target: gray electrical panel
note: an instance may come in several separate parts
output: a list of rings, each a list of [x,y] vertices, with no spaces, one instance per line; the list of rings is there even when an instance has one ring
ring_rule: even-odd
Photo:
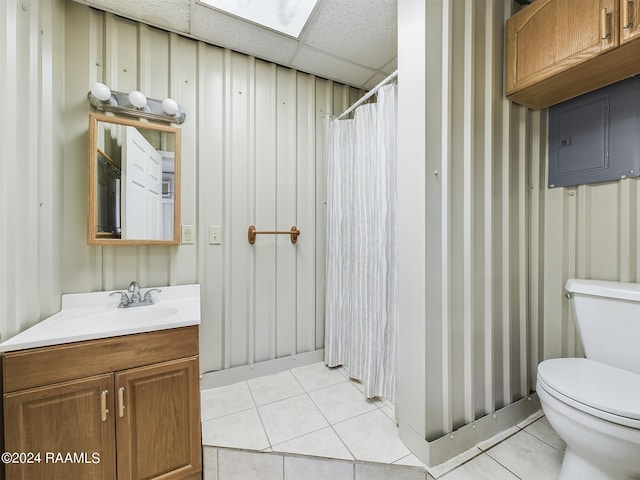
[[[640,76],[636,76],[556,105],[549,108],[549,173],[548,184],[549,188],[618,180],[622,178],[640,176]]]

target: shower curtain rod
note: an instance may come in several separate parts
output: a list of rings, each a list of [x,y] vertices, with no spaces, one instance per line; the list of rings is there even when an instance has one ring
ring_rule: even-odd
[[[396,69],[395,71],[383,80],[371,90],[357,101],[340,115],[335,119],[338,120],[342,118],[350,113],[356,108],[362,104],[368,99],[375,94],[378,90],[380,88],[394,79],[398,76],[398,70]]]

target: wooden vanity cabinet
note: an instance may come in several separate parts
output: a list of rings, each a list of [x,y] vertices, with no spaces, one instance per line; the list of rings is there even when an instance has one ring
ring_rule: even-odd
[[[4,402],[4,451],[40,454],[32,463],[11,463],[6,465],[6,478],[11,479],[148,479],[160,477],[164,479],[201,478],[200,406],[197,326],[181,328],[5,353],[2,358]]]
[[[640,19],[640,0],[536,0],[510,18],[506,26],[506,51],[505,84],[506,95],[510,100],[536,110],[550,106],[640,73],[640,31],[637,24]]]

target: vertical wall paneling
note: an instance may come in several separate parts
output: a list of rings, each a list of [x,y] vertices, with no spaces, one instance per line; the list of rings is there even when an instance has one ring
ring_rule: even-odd
[[[16,163],[7,161],[10,157],[16,158],[17,148],[7,115],[15,111],[16,105],[11,100],[12,95],[10,93],[15,86],[15,78],[7,73],[15,71],[15,47],[15,9],[14,2],[6,1],[0,7],[0,40],[5,47],[0,50],[0,64],[5,65],[5,69],[0,74],[0,101],[5,107],[6,115],[0,116],[0,136],[7,156],[2,158],[2,166],[5,173],[0,180],[0,218],[5,225],[10,224],[13,218],[9,200],[14,192],[8,188],[13,183],[10,179],[16,175]],[[0,230],[0,244],[2,248],[1,252],[4,268],[0,276],[0,305],[3,305],[3,316],[5,320],[2,331],[3,338],[18,331],[18,320],[15,316],[15,290],[12,286],[14,264],[9,261],[9,254],[15,252],[14,247],[10,244],[9,229],[4,228]]]
[[[530,238],[531,198],[528,184],[533,157],[544,157],[545,151],[531,132],[540,132],[546,117],[532,114],[506,100],[503,94],[503,25],[511,12],[512,2],[504,0],[473,2],[444,1],[427,3],[421,31],[399,29],[399,66],[402,86],[421,81],[428,86],[424,100],[416,96],[415,89],[399,89],[400,130],[399,134],[400,296],[401,327],[398,407],[401,437],[423,461],[434,464],[466,449],[509,425],[518,416],[527,416],[536,403],[527,401],[532,383],[530,363],[531,341],[529,316]],[[399,19],[416,27],[422,6],[419,0],[399,0]],[[404,390],[403,382],[415,383],[415,375],[424,375],[425,389]],[[410,293],[415,283],[425,289],[422,299]],[[423,131],[408,135],[412,128],[403,119],[422,126]],[[424,35],[425,55],[413,45]],[[424,200],[404,192],[420,190],[426,195]],[[416,234],[424,244],[424,255],[414,243]],[[416,205],[424,205],[424,215],[416,213]],[[421,152],[422,138],[426,139],[425,155]],[[424,74],[414,63],[423,63]],[[419,165],[426,160],[426,171]],[[414,55],[403,55],[405,49]]]
[[[462,396],[464,400],[464,423],[469,423],[475,419],[475,396],[474,377],[475,347],[474,336],[475,332],[474,297],[474,262],[475,252],[472,233],[475,229],[475,216],[473,210],[474,185],[473,181],[475,174],[473,157],[474,119],[473,109],[475,92],[474,85],[474,58],[473,51],[475,9],[471,0],[466,0],[464,7],[464,19],[465,31],[470,32],[464,38],[464,72],[463,76],[464,80],[463,133],[463,162],[464,168],[463,175],[463,250],[464,254],[463,263],[463,331],[464,357],[463,364],[464,392]]]
[[[277,106],[276,93],[276,65],[256,60],[256,118],[261,120],[256,126],[255,205],[255,218],[253,223],[258,229],[275,228],[277,224],[277,170],[276,165],[278,154],[276,147],[276,133],[277,129],[276,116]],[[252,248],[255,252],[255,287],[256,291],[255,320],[256,355],[255,362],[276,358],[276,321],[277,317],[275,273],[277,269],[276,243],[274,237],[260,237]]]
[[[249,325],[254,295],[253,284],[246,274],[253,269],[252,252],[249,245],[245,241],[246,231],[253,213],[249,197],[250,168],[251,154],[249,147],[250,118],[249,105],[251,94],[249,90],[249,70],[251,61],[249,57],[231,52],[229,56],[229,64],[228,79],[230,87],[230,112],[229,137],[230,149],[227,163],[229,174],[229,190],[227,199],[229,206],[228,224],[231,234],[230,252],[231,264],[228,272],[229,278],[228,284],[231,301],[226,305],[226,333],[230,341],[230,357],[228,366],[246,365],[249,361],[248,343]]]
[[[418,0],[398,0],[398,21],[400,26],[398,38],[398,59],[400,67],[398,113],[398,198],[399,262],[400,266],[412,261],[421,267],[435,247],[431,243],[432,237],[426,235],[427,228],[438,228],[428,215],[426,206],[434,197],[437,202],[437,185],[435,160],[427,153],[427,149],[438,136],[438,122],[432,128],[426,129],[426,113],[435,97],[436,80],[429,89],[424,88],[427,65],[439,61],[437,55],[440,49],[426,39],[427,28],[422,23],[439,16],[427,12],[437,4]],[[429,326],[437,323],[437,318],[428,325],[426,319],[428,309],[438,305],[433,301],[438,282],[427,286],[426,268],[401,268],[399,270],[399,304],[400,308],[397,410],[401,420],[401,434],[405,443],[418,455],[427,454],[422,441],[438,431],[425,418],[434,416],[433,411],[425,409],[425,400],[428,395],[438,399],[438,382],[427,376],[427,365],[438,361],[439,353],[424,348],[425,339],[430,333]],[[403,91],[412,91],[411,102],[403,95]],[[409,230],[413,235],[402,235],[403,230]],[[403,425],[408,425],[408,434],[403,431]],[[411,209],[402,207],[412,205]]]
[[[484,404],[479,412],[491,411],[495,404],[495,397],[493,387],[494,372],[493,367],[494,360],[493,321],[495,312],[493,291],[490,287],[494,274],[494,226],[495,218],[493,211],[494,165],[496,146],[494,131],[496,123],[495,103],[496,91],[500,88],[501,82],[495,66],[501,63],[495,51],[496,36],[495,31],[500,25],[492,0],[488,0],[486,4],[484,23],[485,27],[484,50],[485,54],[484,85],[484,102],[482,106],[484,113],[484,148],[483,157],[484,167],[483,171],[484,195],[482,199],[483,210],[482,215],[483,222],[484,268],[484,274],[482,278],[484,287],[483,292],[484,309],[481,313],[484,335],[483,342],[484,346],[483,377],[476,380],[483,382],[484,398]]]
[[[2,214],[5,225],[16,225],[22,216],[22,211],[13,207],[14,203],[11,199],[18,193],[19,189],[14,186],[19,176],[25,176],[20,170],[22,163],[7,161],[12,157],[17,159],[22,150],[18,140],[19,122],[7,121],[8,119],[17,118],[18,106],[16,93],[20,82],[18,64],[19,46],[24,38],[28,46],[30,38],[29,31],[24,29],[24,22],[19,21],[19,6],[16,1],[8,1],[3,4],[2,20],[3,36],[2,41],[6,46],[1,54],[5,68],[2,75],[4,91],[7,92],[4,102],[4,118],[1,124],[3,135],[3,146],[8,158],[3,163],[5,170],[5,178],[2,190],[3,199]],[[20,250],[22,243],[9,234],[9,229],[3,229],[2,237],[6,260],[2,284],[2,298],[8,322],[3,335],[11,335],[16,333],[22,324],[28,321],[23,311],[24,306],[18,304],[17,292],[26,286],[23,279],[17,276],[18,263],[10,257],[8,253],[13,253],[16,257],[26,254]]]
[[[543,269],[542,259],[544,258],[544,224],[540,221],[541,214],[544,210],[544,197],[541,190],[545,188],[544,166],[538,161],[545,158],[547,133],[546,126],[546,111],[532,113],[531,138],[532,136],[531,161],[528,184],[530,198],[529,209],[530,213],[529,220],[529,292],[528,296],[529,308],[529,335],[530,353],[529,362],[529,391],[535,390],[537,366],[544,356],[542,339],[544,334],[544,324],[542,316],[544,310],[543,285],[543,279],[540,273]]]
[[[296,71],[279,66],[276,71],[277,81],[277,120],[277,157],[276,161],[277,179],[277,191],[276,196],[277,207],[276,229],[286,231],[297,223],[296,195],[297,189],[296,182],[297,170],[296,152],[297,154],[296,117],[297,80]],[[295,247],[287,235],[277,235],[265,241],[276,241],[276,281],[277,285],[276,298],[277,312],[276,327],[277,337],[276,352],[277,358],[294,354],[297,336],[296,327],[297,280]]]
[[[246,92],[248,105],[247,118],[248,146],[248,157],[247,182],[244,193],[247,198],[250,212],[249,216],[255,218],[256,196],[255,196],[257,185],[259,181],[255,173],[257,160],[256,137],[256,125],[258,121],[256,114],[256,72],[255,65],[257,60],[253,57],[248,57],[247,88]],[[253,365],[255,361],[256,343],[259,341],[256,336],[256,316],[258,312],[255,307],[256,298],[255,265],[256,258],[254,254],[247,273],[249,279],[254,279],[252,287],[249,288],[254,297],[247,299],[250,306],[248,314],[247,323],[246,341],[247,345],[247,356],[246,363]]]
[[[295,247],[296,255],[296,331],[297,335],[295,349],[292,353],[314,351],[316,343],[316,321],[309,321],[316,318],[316,261],[315,254],[317,247],[318,233],[316,229],[316,163],[315,159],[316,149],[315,107],[316,101],[315,87],[316,81],[315,76],[297,73],[296,98],[296,174],[296,220],[298,228],[305,232]],[[323,281],[322,276],[319,281]]]
[[[326,163],[317,159],[326,159],[326,140],[332,111],[331,107],[333,82],[316,78],[315,133],[315,190],[316,194],[315,213],[315,240],[316,244],[315,255],[316,280],[315,311],[316,324],[315,341],[315,348],[320,349],[324,347],[324,320],[325,292],[324,288],[326,276],[325,271],[325,250],[326,196]]]
[[[196,226],[197,245],[186,245],[178,247],[165,247],[164,253],[170,260],[169,280],[170,284],[187,284],[196,283],[199,277],[199,269],[200,265],[197,246],[202,244],[205,237],[204,226],[197,225],[198,202],[197,188],[198,166],[197,147],[200,139],[197,134],[197,123],[199,108],[199,104],[197,84],[198,76],[198,57],[197,43],[179,35],[169,33],[169,52],[163,53],[163,57],[168,56],[170,68],[170,91],[165,94],[171,94],[188,113],[185,121],[181,126],[181,220],[181,224],[192,225]]]
[[[225,189],[224,147],[225,127],[224,50],[201,43],[198,46],[198,101],[208,108],[198,108],[197,156],[200,160],[198,164],[197,186],[198,196],[199,256],[200,262],[198,279],[201,284],[201,309],[207,316],[207,321],[201,322],[200,335],[203,339],[223,339],[224,285],[224,254],[228,249],[224,233],[221,245],[208,245],[208,227],[213,226],[223,226]],[[201,355],[201,371],[222,370],[224,348],[218,343],[215,348],[206,349],[207,354]]]
[[[126,288],[131,279],[140,281],[141,287],[200,283],[202,295],[201,371],[210,372],[322,349],[324,342],[324,162],[326,131],[330,116],[347,108],[363,92],[304,74],[64,0],[9,0],[0,6],[0,61],[7,67],[0,72],[0,96],[6,113],[0,118],[3,148],[0,221],[11,228],[0,229],[0,303],[2,310],[1,336],[6,339],[60,309],[60,294]],[[88,145],[88,89],[98,80],[118,91],[140,90],[152,98],[174,97],[188,113],[182,126],[182,223],[196,226],[196,244],[173,247],[132,247],[90,246],[86,244]],[[252,222],[260,229],[287,229],[297,224],[302,232],[298,245],[292,245],[288,236],[260,236],[254,247],[247,243],[247,228]],[[222,226],[222,244],[209,244],[208,226]]]
[[[103,15],[89,9],[83,8],[72,2],[64,2],[64,46],[64,62],[58,67],[64,70],[64,114],[59,119],[64,125],[63,137],[64,153],[61,168],[63,183],[52,186],[62,191],[62,203],[60,213],[60,221],[62,225],[62,285],[61,289],[63,293],[99,290],[102,284],[102,248],[89,248],[86,244],[87,199],[88,191],[87,179],[88,173],[88,118],[89,108],[86,104],[86,93],[93,82],[102,80],[97,73],[103,74],[105,60],[101,38],[91,41],[101,29]]]
[[[3,106],[3,115],[0,121],[0,140],[2,144],[2,178],[0,182],[0,220],[3,226],[0,232],[0,338],[5,340],[59,309],[62,275],[60,270],[62,223],[62,167],[63,163],[61,114],[64,71],[61,60],[64,41],[64,2],[57,0],[48,3],[35,0],[20,1],[8,0],[0,4],[0,64],[4,65],[0,72],[0,100]]]
[[[442,311],[440,319],[441,323],[442,367],[441,377],[442,387],[442,427],[444,431],[451,431],[453,426],[452,397],[453,399],[452,385],[454,381],[452,369],[452,363],[451,282],[451,242],[452,238],[451,231],[452,216],[440,213],[440,282],[442,286],[440,303]],[[440,212],[448,212],[450,208],[452,185],[450,156],[452,147],[451,140],[452,130],[451,126],[452,88],[451,84],[455,77],[452,72],[453,55],[443,55],[441,66],[441,97],[440,118],[442,125],[439,173],[441,194]],[[453,46],[453,12],[454,6],[449,2],[443,2],[442,21],[442,49],[447,52],[451,51]]]
[[[37,173],[38,203],[38,285],[32,284],[32,288],[37,288],[40,305],[40,316],[45,316],[59,308],[61,271],[61,248],[62,228],[58,212],[62,212],[62,191],[55,187],[63,182],[62,163],[62,143],[56,127],[61,124],[60,118],[64,101],[59,94],[63,81],[63,49],[58,47],[64,43],[64,32],[60,26],[64,21],[63,11],[59,2],[41,2],[38,9],[40,32],[40,63],[36,59],[41,78],[38,108],[39,121],[31,133],[38,132],[37,152],[39,164]],[[0,132],[5,130],[0,126]]]

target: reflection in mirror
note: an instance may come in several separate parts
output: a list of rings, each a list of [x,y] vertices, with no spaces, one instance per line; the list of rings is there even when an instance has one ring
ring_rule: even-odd
[[[129,244],[178,245],[180,198],[180,130],[173,127],[103,115],[90,114],[88,244],[111,244],[120,245]]]

